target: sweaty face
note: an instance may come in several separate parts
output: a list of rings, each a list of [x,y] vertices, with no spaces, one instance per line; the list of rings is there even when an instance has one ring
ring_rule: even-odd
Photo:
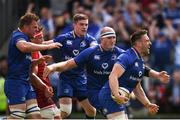
[[[102,47],[106,50],[112,50],[114,48],[116,41],[116,37],[114,36],[108,36],[110,37],[101,38],[102,40],[101,41]]]
[[[81,20],[76,23],[74,23],[74,28],[75,34],[79,36],[83,36],[87,33],[88,25],[88,20]]]
[[[27,31],[29,36],[32,37],[37,33],[38,29],[38,23],[36,21],[32,21],[32,23],[30,25],[26,26],[28,30]]]
[[[144,34],[141,38],[141,42],[143,43],[141,45],[142,49],[142,53],[145,55],[143,56],[148,56],[146,55],[150,54],[150,50],[151,42],[147,34],[145,36]]]

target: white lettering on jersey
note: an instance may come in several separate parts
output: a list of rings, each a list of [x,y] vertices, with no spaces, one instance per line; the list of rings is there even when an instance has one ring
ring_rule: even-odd
[[[141,79],[137,77],[131,76],[130,75],[130,79],[137,81],[141,81]]]
[[[110,71],[99,71],[95,70],[93,71],[95,74],[102,75],[108,75],[112,72]]]

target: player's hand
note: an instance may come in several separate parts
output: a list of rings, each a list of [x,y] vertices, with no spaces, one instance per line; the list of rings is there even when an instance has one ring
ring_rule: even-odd
[[[151,103],[148,104],[144,106],[148,109],[149,113],[154,114],[156,114],[158,112],[159,108],[159,106],[155,104]]]
[[[117,95],[111,95],[112,98],[116,103],[121,104],[126,104],[129,100],[130,99],[126,97],[119,94]]]
[[[35,65],[42,63],[44,61],[45,61],[44,57],[39,57],[41,58],[35,59],[32,60],[32,64]]]
[[[160,73],[159,71],[158,79],[163,83],[168,83],[170,79],[170,77],[166,71],[161,71]]]
[[[45,78],[51,73],[55,71],[55,67],[54,69],[53,65],[54,64],[46,66],[43,72],[43,78]]]
[[[49,51],[51,49],[63,47],[61,46],[63,45],[57,42],[55,42],[48,45],[49,47]]]
[[[53,61],[51,60],[53,59],[52,56],[48,55],[43,55],[44,60],[47,62]]]
[[[45,90],[45,97],[49,98],[53,96],[54,95],[52,87],[46,87]]]

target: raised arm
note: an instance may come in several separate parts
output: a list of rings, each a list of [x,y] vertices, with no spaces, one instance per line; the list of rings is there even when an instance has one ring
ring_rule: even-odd
[[[147,66],[145,66],[145,76],[160,80],[162,83],[168,83],[170,79],[170,75],[167,75],[169,74],[165,71],[163,71],[159,72],[152,69]]]
[[[77,65],[75,61],[73,60],[75,59],[71,59],[69,60],[57,63],[52,64],[45,67],[43,75],[43,78],[47,77],[49,74],[55,71],[63,72],[64,71],[69,70],[73,68],[77,67]]]
[[[32,66],[30,74],[30,81],[34,88],[39,89],[42,91],[46,91],[44,93],[47,98],[52,97],[53,96],[53,92],[52,88],[48,87],[37,75],[38,67],[36,63],[32,63]]]
[[[52,43],[47,45],[43,44],[36,44],[31,42],[27,42],[23,40],[19,40],[21,41],[18,41],[16,45],[18,49],[22,52],[31,52],[35,51],[48,50],[55,48],[58,48],[62,46],[60,43]]]

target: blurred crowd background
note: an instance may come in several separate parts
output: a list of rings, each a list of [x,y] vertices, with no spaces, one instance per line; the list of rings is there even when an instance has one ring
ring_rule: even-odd
[[[27,12],[33,12],[40,16],[40,21],[44,28],[44,32],[45,40],[53,39],[53,37],[66,32],[72,30],[72,16],[76,13],[83,13],[89,15],[89,24],[88,33],[95,37],[98,40],[100,29],[104,26],[109,26],[115,29],[117,37],[117,46],[126,50],[130,47],[129,37],[131,33],[140,28],[144,28],[148,30],[152,42],[151,53],[145,60],[148,65],[158,71],[166,70],[171,76],[170,82],[167,84],[163,84],[156,80],[145,78],[142,83],[147,95],[151,101],[160,105],[160,114],[173,114],[180,113],[180,0],[0,0],[0,113],[5,113],[6,109],[6,98],[3,94],[3,85],[7,71],[7,51],[9,38],[12,31],[17,28],[18,19]],[[140,115],[138,116],[149,114],[137,100],[131,100],[128,109],[131,117]],[[54,58],[54,62],[57,62],[61,60],[61,53],[56,48],[55,50],[42,52],[45,54],[51,54]],[[50,76],[52,84],[56,93],[58,74],[55,73]],[[82,110],[74,99],[74,112],[78,112]],[[56,95],[53,100],[57,100]]]

